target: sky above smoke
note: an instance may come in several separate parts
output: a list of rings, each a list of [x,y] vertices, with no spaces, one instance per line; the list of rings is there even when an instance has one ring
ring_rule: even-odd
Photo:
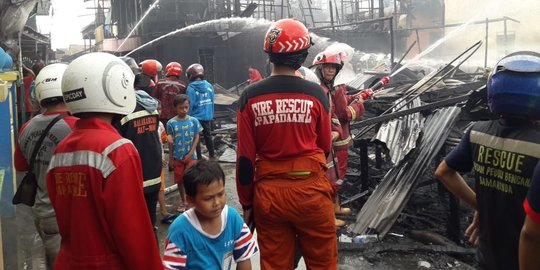
[[[83,44],[83,41],[81,31],[84,27],[94,20],[94,15],[95,10],[85,8],[93,5],[93,0],[88,3],[84,3],[83,0],[52,0],[52,10],[49,16],[37,16],[37,23],[38,31],[45,34],[52,34],[51,46],[53,49],[60,48],[68,48],[70,44]]]

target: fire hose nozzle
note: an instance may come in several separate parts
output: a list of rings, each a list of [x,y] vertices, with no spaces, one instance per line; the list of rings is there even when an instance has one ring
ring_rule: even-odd
[[[385,76],[380,80],[383,84],[383,86],[387,85],[390,81],[390,76]]]
[[[366,89],[360,92],[359,95],[363,100],[366,100],[374,94],[375,92],[376,91],[380,89],[389,83],[390,79],[390,77],[388,76],[384,76],[372,87],[368,89]]]
[[[381,78],[376,84],[371,87],[371,90],[375,91],[378,90],[386,85],[390,82],[390,78],[389,76],[385,76]]]
[[[360,92],[360,97],[364,100],[366,100],[373,95],[374,91],[371,89],[366,89]]]

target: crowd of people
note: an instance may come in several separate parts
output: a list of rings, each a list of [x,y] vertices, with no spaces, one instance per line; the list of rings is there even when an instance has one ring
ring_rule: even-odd
[[[240,270],[251,269],[253,255],[259,253],[261,269],[294,269],[300,253],[309,269],[337,269],[338,258],[336,228],[346,224],[335,215],[349,215],[352,209],[341,207],[337,194],[347,171],[348,149],[352,143],[349,124],[361,117],[364,111],[363,103],[374,93],[368,89],[351,96],[345,84],[338,83],[335,78],[345,64],[345,52],[325,50],[316,55],[311,67],[318,80],[314,83],[298,71],[306,59],[312,43],[308,30],[300,21],[284,19],[272,24],[264,38],[264,49],[272,66],[271,75],[264,79],[256,69],[250,68],[249,85],[240,96],[237,114],[237,147],[236,186],[243,214],[226,204],[225,175],[216,158],[211,131],[214,117],[214,88],[205,78],[204,66],[195,62],[186,69],[188,83],[182,81],[183,66],[177,62],[166,64],[164,78],[158,79],[163,66],[157,60],[149,59],[137,64],[106,53],[90,53],[79,57],[69,64],[55,64],[42,67],[35,80],[35,95],[42,111],[21,126],[15,153],[15,166],[18,171],[32,170],[36,175],[38,190],[33,210],[37,230],[45,245],[47,269],[230,269],[233,261]],[[478,244],[478,261],[481,269],[540,269],[540,259],[540,141],[537,124],[540,113],[540,53],[518,52],[503,58],[494,69],[487,83],[490,110],[502,117],[495,120],[474,123],[463,136],[461,142],[437,168],[436,175],[450,191],[476,209],[472,225],[467,229],[471,243]],[[180,194],[177,215],[167,212],[164,193],[166,169],[172,171]],[[158,203],[162,222],[170,223],[162,256],[156,231]],[[474,191],[459,173],[474,170]],[[202,156],[201,135],[209,155]]]

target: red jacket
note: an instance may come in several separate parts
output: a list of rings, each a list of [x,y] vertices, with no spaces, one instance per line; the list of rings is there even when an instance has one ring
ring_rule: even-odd
[[[173,102],[176,95],[181,94],[186,94],[186,87],[176,76],[170,76],[158,81],[151,94],[153,97],[161,102],[162,110],[160,117],[160,119],[170,119],[177,115]]]
[[[251,208],[254,174],[257,169],[257,175],[271,174],[271,171],[261,172],[258,160],[256,169],[256,159],[274,161],[280,163],[293,164],[295,160],[313,159],[317,162],[325,163],[324,153],[329,153],[331,148],[329,105],[327,97],[319,86],[295,76],[271,76],[246,88],[239,100],[239,109],[237,113],[237,135],[238,139],[237,154],[238,158],[237,167],[237,187],[241,203],[244,208]]]
[[[77,122],[73,131],[58,145],[52,158],[47,176],[47,186],[51,200],[56,213],[59,229],[62,238],[60,250],[54,265],[55,270],[74,269],[162,269],[160,256],[143,195],[141,162],[138,153],[130,141],[121,137],[111,125],[96,118],[84,118]]]
[[[326,173],[326,177],[332,184],[336,189],[339,188],[338,180],[339,180],[337,165],[337,158],[333,150],[327,157],[326,162],[327,160],[327,165],[328,169]],[[331,130],[333,132],[337,132],[339,135],[336,141],[339,141],[342,136],[343,132],[342,130],[341,123],[336,113],[335,106],[331,95],[327,88],[323,87],[323,89],[330,102]]]
[[[30,93],[31,91],[31,87],[34,80],[34,76],[30,74],[26,75],[28,76],[23,77],[24,97],[25,112],[33,112],[33,108],[32,101]],[[17,98],[18,98],[17,102],[19,105],[21,95],[22,95],[21,91],[22,87],[18,87],[20,88],[17,88]],[[18,110],[19,112],[22,107],[23,106],[18,106]]]
[[[350,122],[359,119],[365,111],[363,104],[359,102],[354,101],[354,96],[347,94],[346,85],[341,85],[335,86],[333,91],[328,91],[328,86],[323,83],[321,85],[326,92],[330,92],[331,101],[334,110],[334,114],[338,119],[341,126],[341,132],[340,136],[337,140],[333,142],[334,149],[339,150],[348,149],[349,146],[352,145],[352,140],[350,134]]]

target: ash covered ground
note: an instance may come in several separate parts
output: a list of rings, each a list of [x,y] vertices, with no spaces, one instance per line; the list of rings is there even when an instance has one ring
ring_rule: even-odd
[[[401,216],[389,232],[405,236],[401,237],[390,234],[385,237],[381,243],[373,243],[362,245],[347,242],[339,243],[339,269],[347,270],[360,269],[389,270],[436,269],[475,269],[474,255],[466,255],[456,254],[452,249],[456,244],[447,238],[446,222],[449,211],[448,195],[443,186],[440,191],[437,183],[433,181],[433,184],[419,188],[414,193]],[[228,204],[237,209],[241,214],[241,209],[236,192],[235,175],[235,163],[220,163],[226,174],[226,189]],[[461,236],[472,218],[472,212],[469,208],[461,206]],[[177,191],[166,197],[170,205],[169,209],[172,213],[179,200]],[[345,241],[356,236],[343,228],[338,230],[338,237]],[[361,209],[362,199],[350,204],[355,214]],[[160,239],[165,237],[167,225],[159,224]],[[356,215],[347,216],[339,216],[350,224],[355,221]],[[432,178],[433,166],[424,177],[427,181]],[[442,251],[437,251],[437,247],[445,247],[432,242],[445,243],[447,248]],[[470,248],[466,242],[466,238],[462,236],[461,241],[462,247]],[[350,196],[354,189],[352,188],[348,192],[344,189],[343,198]],[[253,260],[254,269],[258,269],[258,257]],[[369,250],[380,249],[385,247],[387,251],[373,252]],[[301,262],[298,269],[305,269],[305,265]],[[172,174],[170,174],[168,180],[170,184]],[[415,240],[411,238],[411,231],[414,235]],[[354,179],[349,181],[355,183]],[[443,197],[439,196],[441,191]]]
[[[339,269],[347,270],[358,269],[390,270],[435,269],[475,269],[474,256],[470,251],[467,255],[460,254],[454,250],[457,245],[447,238],[447,217],[449,212],[448,193],[434,181],[432,183],[416,189],[404,210],[388,234],[381,242],[365,244],[350,243],[350,239],[356,236],[343,228],[338,230],[338,236],[342,242],[339,243]],[[28,207],[18,207],[17,220],[20,232],[18,239],[18,269],[44,269],[44,259],[41,249],[42,244],[34,229]],[[226,191],[229,205],[236,208],[241,214],[241,209],[236,192],[235,179],[235,163],[220,163],[226,174]],[[350,169],[348,183],[343,187],[342,200],[357,193],[359,183],[355,176],[356,170]],[[469,248],[462,233],[468,225],[472,217],[472,213],[470,209],[461,205],[461,232],[460,247]],[[354,215],[339,217],[346,220],[348,225],[355,221],[356,215],[366,198],[361,198],[347,205],[354,210]],[[167,205],[169,212],[174,213],[179,201],[178,191],[174,191],[167,195]],[[163,250],[164,240],[166,236],[168,225],[157,222],[161,250]],[[428,182],[433,178],[432,174],[435,163],[423,177]],[[167,174],[167,186],[173,185],[172,172]],[[258,256],[253,259],[253,269],[259,269]],[[306,269],[302,260],[297,269]],[[351,159],[354,163],[356,158],[353,153]],[[158,221],[160,216],[158,212]]]

